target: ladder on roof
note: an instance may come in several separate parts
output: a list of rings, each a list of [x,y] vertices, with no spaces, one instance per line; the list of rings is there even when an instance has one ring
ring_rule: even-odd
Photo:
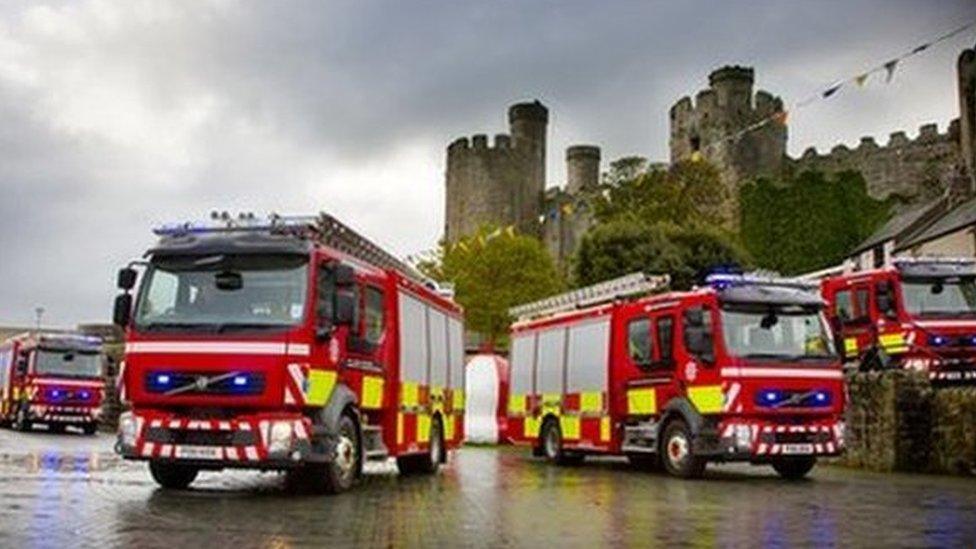
[[[670,275],[649,275],[639,272],[627,275],[518,306],[509,309],[509,315],[520,321],[552,314],[580,309],[628,297],[647,294],[665,289],[670,285]]]
[[[321,212],[317,215],[292,215],[288,216],[271,213],[266,220],[259,219],[252,213],[242,213],[235,217],[227,213],[214,211],[209,221],[197,222],[192,221],[167,224],[153,229],[154,234],[161,237],[208,233],[249,232],[267,232],[279,234],[287,234],[311,239],[333,248],[365,263],[383,269],[395,270],[414,281],[437,290],[436,284],[410,265],[396,257],[326,212]]]

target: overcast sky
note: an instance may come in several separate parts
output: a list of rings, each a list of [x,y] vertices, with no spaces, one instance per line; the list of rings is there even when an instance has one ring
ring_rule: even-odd
[[[116,270],[153,243],[149,227],[158,222],[204,217],[213,209],[302,213],[326,209],[401,255],[432,247],[443,232],[444,148],[457,136],[505,131],[507,105],[539,97],[550,109],[549,185],[562,183],[564,147],[581,142],[601,145],[606,160],[636,153],[659,161],[667,158],[667,112],[672,102],[705,86],[708,71],[725,64],[755,65],[758,85],[790,101],[976,18],[976,7],[970,1],[702,2],[491,2],[392,2],[84,1],[45,2],[5,0],[0,11],[0,325],[33,323],[35,306],[45,306],[45,323],[62,326],[109,319]],[[954,70],[957,53],[976,40],[971,32],[900,67],[891,85],[875,80],[862,91],[845,90],[790,117],[790,153],[797,154],[811,144],[826,150],[840,141],[854,146],[861,135],[873,135],[883,144],[891,132],[934,121],[943,129],[958,114]]]

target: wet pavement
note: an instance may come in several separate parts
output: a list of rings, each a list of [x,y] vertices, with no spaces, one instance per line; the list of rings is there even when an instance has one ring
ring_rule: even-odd
[[[156,488],[143,463],[122,462],[111,451],[112,437],[0,431],[0,547],[132,546],[145,547],[293,547],[297,546],[464,547],[530,546],[543,547],[662,546],[976,546],[976,480],[967,478],[873,474],[833,467],[817,468],[809,481],[790,483],[779,480],[768,468],[741,466],[712,467],[703,481],[683,481],[632,469],[622,460],[592,460],[579,467],[559,468],[534,460],[523,449],[467,447],[436,477],[400,478],[391,464],[371,464],[362,483],[354,491],[335,497],[290,494],[277,474],[240,471],[202,474],[190,490],[169,492]]]

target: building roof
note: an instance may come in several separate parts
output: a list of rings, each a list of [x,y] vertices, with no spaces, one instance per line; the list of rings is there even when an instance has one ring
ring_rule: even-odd
[[[852,251],[850,255],[855,255],[891,240],[898,242],[911,237],[919,230],[916,226],[923,217],[938,205],[941,200],[933,200],[933,201],[911,208],[896,215],[891,218]]]
[[[960,204],[936,219],[933,223],[929,224],[925,228],[906,238],[899,239],[896,246],[898,250],[907,249],[972,225],[976,224],[976,197]]]

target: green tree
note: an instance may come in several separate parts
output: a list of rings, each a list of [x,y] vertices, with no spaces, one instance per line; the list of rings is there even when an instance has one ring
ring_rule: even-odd
[[[579,285],[584,286],[637,271],[670,274],[672,278],[672,288],[689,289],[706,269],[720,264],[733,264],[746,265],[749,261],[748,254],[721,230],[704,226],[681,226],[665,222],[649,224],[620,219],[595,225],[582,239],[575,261],[575,279]]]
[[[891,205],[888,201],[875,200],[868,195],[865,181],[859,172],[848,171],[829,176],[820,172],[806,171],[797,176],[775,181],[760,179],[744,185],[740,190],[740,222],[741,240],[758,265],[785,274],[797,274],[823,268],[841,262],[851,250],[869,236],[888,218]]]
[[[418,269],[435,280],[455,284],[455,300],[464,307],[467,330],[478,333],[490,345],[506,346],[508,329],[511,319],[508,314],[508,308],[557,293],[563,289],[563,282],[551,257],[538,239],[486,226],[473,235],[464,238],[453,245],[442,244],[429,258],[416,262]]]
[[[595,196],[592,200],[595,217],[598,222],[625,221],[640,223],[653,223],[662,221],[682,225],[693,223],[704,225],[725,225],[727,221],[725,214],[729,194],[715,167],[706,162],[682,161],[666,169],[658,167],[646,168],[646,161],[638,157],[629,157],[611,163],[610,170],[604,177],[603,192]]]

